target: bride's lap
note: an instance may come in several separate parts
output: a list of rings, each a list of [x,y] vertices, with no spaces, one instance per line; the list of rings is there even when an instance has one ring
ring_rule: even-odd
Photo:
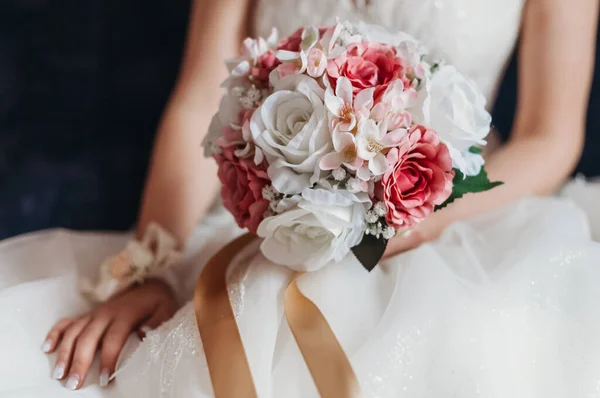
[[[452,391],[471,398],[470,382],[476,373],[482,390],[517,397],[565,397],[579,388],[582,394],[592,391],[600,366],[596,353],[600,352],[600,314],[589,307],[600,300],[596,287],[600,280],[600,245],[591,242],[586,214],[569,200],[553,198],[531,198],[452,227],[438,241],[389,260],[369,274],[352,259],[300,278],[300,287],[322,310],[352,362],[367,397],[429,396]],[[281,312],[280,300],[286,277],[275,268],[260,266],[260,260],[254,260],[231,290],[241,332],[258,389],[268,396],[304,397],[316,394]],[[211,396],[207,370],[196,328],[192,304],[188,304],[172,321],[152,333],[118,375],[124,379],[143,378],[149,391],[163,389],[173,396]],[[124,392],[140,391],[134,383],[120,383]],[[547,382],[548,378],[565,382]]]
[[[542,377],[531,362],[511,365],[514,359],[529,357],[545,362],[543,375],[551,378],[563,371],[576,372],[583,393],[599,365],[586,352],[599,352],[600,320],[589,307],[600,300],[596,287],[600,281],[600,246],[590,242],[589,222],[598,229],[600,212],[590,205],[585,213],[573,203],[589,203],[597,188],[570,185],[565,191],[572,199],[544,198],[526,199],[505,208],[450,227],[438,241],[386,261],[369,274],[351,259],[299,279],[301,289],[319,305],[352,361],[367,396],[402,397],[403,389],[428,396],[423,386],[429,385],[430,391],[442,391],[445,386],[470,398],[463,381],[474,371],[483,381],[482,390],[501,391],[517,396],[502,380],[520,380],[519,371],[533,382]],[[47,390],[50,397],[62,397],[63,387],[50,379],[51,359],[41,352],[40,345],[49,327],[61,317],[79,314],[91,307],[78,293],[76,281],[79,275],[92,276],[102,258],[119,250],[129,236],[121,234],[81,234],[53,230],[0,242],[0,396],[30,396],[27,391]],[[232,297],[258,388],[292,397],[288,385],[302,385],[297,394],[315,395],[308,373],[282,317],[281,292],[289,275],[278,267],[265,267],[252,263],[241,273],[232,273]],[[189,302],[169,321],[140,342],[132,337],[122,356],[116,382],[104,395],[138,396],[159,397],[164,390],[174,397],[196,396],[208,398],[212,394],[192,306]],[[183,282],[180,298],[189,300],[196,279],[205,261],[229,240],[241,232],[223,215],[206,219],[193,240],[180,276]],[[95,366],[83,392],[85,398],[99,396]],[[427,375],[435,374],[438,382],[432,383]],[[474,368],[475,361],[490,371]],[[558,362],[569,361],[568,370]],[[575,380],[571,373],[563,378]]]

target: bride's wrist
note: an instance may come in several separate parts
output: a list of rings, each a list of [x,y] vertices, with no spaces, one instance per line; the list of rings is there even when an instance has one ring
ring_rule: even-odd
[[[142,239],[134,239],[128,242],[122,251],[116,255],[108,258],[101,264],[98,277],[95,283],[85,279],[81,279],[81,292],[94,301],[102,302],[137,283],[141,283],[148,278],[158,278],[170,286],[171,290],[176,291],[178,283],[176,276],[171,267],[180,261],[181,253],[178,249],[177,240],[169,233],[157,224],[153,223],[146,228]]]

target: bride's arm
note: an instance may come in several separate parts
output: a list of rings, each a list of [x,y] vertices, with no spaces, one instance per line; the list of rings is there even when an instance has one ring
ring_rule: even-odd
[[[228,75],[223,60],[237,54],[241,42],[247,31],[247,0],[194,0],[185,54],[178,80],[160,125],[144,194],[138,226],[138,236],[142,235],[149,223],[156,222],[176,237],[182,246],[215,197],[218,184],[215,161],[204,158],[201,143],[207,130],[212,116],[217,110],[220,90],[219,85]]]
[[[509,141],[486,159],[486,166],[491,180],[506,182],[503,186],[484,193],[469,195],[430,217],[416,229],[414,234],[404,238],[398,237],[391,241],[386,254],[391,255],[416,246],[424,241],[434,239],[452,222],[507,204],[525,196],[551,194],[565,182],[579,160],[584,142],[587,106],[593,71],[598,9],[598,0],[529,0],[525,8],[519,62],[518,103],[515,126]]]
[[[186,52],[180,76],[162,121],[147,185],[140,220],[139,231],[143,231],[149,222],[156,222],[174,235],[182,246],[195,225],[212,201],[217,185],[214,162],[203,159],[201,144],[211,118],[218,106],[219,84],[226,76],[223,59],[236,55],[242,38],[246,34],[248,0],[194,0],[190,22]],[[100,348],[100,385],[106,385],[114,371],[117,359],[128,336],[133,330],[156,327],[173,316],[176,306],[170,290],[161,282],[149,281],[118,294],[88,313],[58,322],[49,333],[43,347],[45,353],[56,352],[57,356],[53,377],[59,379],[67,378],[66,388],[77,389],[83,385],[95,354]]]

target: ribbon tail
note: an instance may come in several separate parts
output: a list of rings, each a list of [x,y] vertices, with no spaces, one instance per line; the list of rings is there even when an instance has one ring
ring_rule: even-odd
[[[314,303],[301,293],[295,277],[285,290],[284,308],[286,317],[290,328],[305,361],[319,393],[322,398],[361,398],[360,386],[349,361],[325,317]]]
[[[215,398],[256,398],[257,394],[246,355],[230,301],[226,281],[227,270],[230,263],[241,250],[255,239],[254,235],[246,234],[231,242],[216,254],[207,264],[201,274],[196,285],[194,296],[194,304],[197,323],[204,350]]]

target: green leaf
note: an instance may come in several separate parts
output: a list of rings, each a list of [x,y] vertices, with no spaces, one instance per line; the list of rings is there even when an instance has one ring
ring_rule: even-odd
[[[483,148],[473,146],[469,148],[469,152],[475,154],[481,154],[483,152]]]
[[[461,198],[468,193],[475,193],[487,191],[503,184],[503,182],[490,182],[485,170],[482,166],[480,173],[475,176],[465,176],[458,169],[454,169],[455,172],[455,176],[453,180],[453,190],[449,198],[441,205],[435,207],[435,211],[442,209],[456,200]]]

